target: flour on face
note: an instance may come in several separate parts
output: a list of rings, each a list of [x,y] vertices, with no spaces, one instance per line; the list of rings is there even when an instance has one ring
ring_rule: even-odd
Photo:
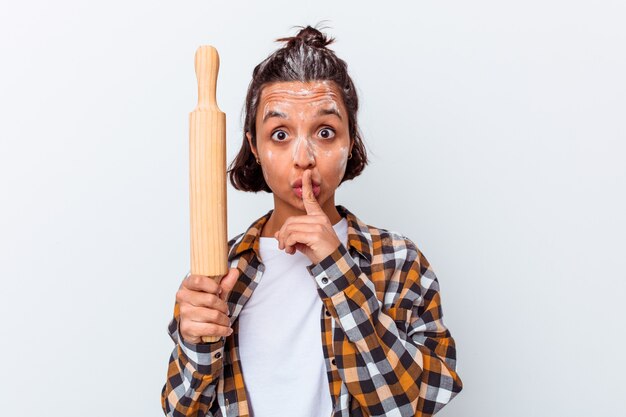
[[[351,140],[349,134],[348,115],[339,87],[332,81],[301,82],[275,82],[263,87],[256,119],[257,149],[263,164],[262,168],[264,179],[274,194],[275,201],[279,200],[286,204],[300,207],[302,203],[292,188],[292,184],[301,179],[305,170],[310,169],[312,181],[320,187],[318,202],[322,204],[330,199],[334,202],[334,192],[341,182],[345,173]]]

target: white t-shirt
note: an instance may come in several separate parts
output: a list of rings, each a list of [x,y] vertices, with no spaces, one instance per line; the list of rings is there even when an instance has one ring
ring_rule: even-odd
[[[332,412],[332,403],[322,348],[321,331],[321,313],[323,304],[319,296],[316,283],[306,269],[312,262],[299,251],[292,255],[278,249],[278,241],[272,237],[260,237],[260,256],[265,269],[257,287],[239,315],[239,349],[244,382],[246,386],[252,417],[329,417]],[[347,247],[347,220],[343,218],[333,227],[343,245]]]

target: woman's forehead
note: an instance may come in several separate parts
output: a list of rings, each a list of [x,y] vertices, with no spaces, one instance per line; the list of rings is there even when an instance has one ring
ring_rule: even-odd
[[[336,101],[338,104],[343,101],[340,91],[335,82],[326,80],[318,81],[307,81],[309,82],[293,81],[276,82],[267,85],[262,89],[260,101],[266,103],[280,101],[294,101],[292,102],[325,100]]]
[[[341,94],[335,82],[331,81],[313,81],[307,82],[291,81],[289,82],[278,82],[267,85],[263,88],[257,114],[257,121],[263,123],[270,118],[275,116],[281,118],[288,119],[294,111],[301,117],[320,116],[324,114],[334,114],[343,120],[348,120],[343,116],[347,115]]]

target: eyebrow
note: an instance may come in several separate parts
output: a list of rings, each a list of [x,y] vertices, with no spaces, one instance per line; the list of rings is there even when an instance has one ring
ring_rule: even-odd
[[[262,122],[265,123],[269,118],[275,117],[284,119],[288,119],[288,116],[286,114],[276,110],[269,110],[264,116]],[[343,120],[340,114],[337,109],[333,108],[326,109],[320,109],[316,116],[332,115],[336,115],[340,120]]]
[[[329,108],[327,109],[320,109],[317,114],[317,116],[330,115],[335,115],[341,120],[343,120],[340,114],[337,109],[333,108]]]
[[[268,119],[272,117],[276,117],[286,119],[288,118],[286,114],[283,113],[275,110],[270,110],[264,115],[263,120],[262,122],[265,123]]]

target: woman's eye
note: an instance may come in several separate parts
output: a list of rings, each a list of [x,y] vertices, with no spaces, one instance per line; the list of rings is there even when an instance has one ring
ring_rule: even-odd
[[[321,138],[328,139],[333,138],[335,135],[335,133],[333,129],[328,128],[324,128],[320,130],[319,134]]]
[[[271,138],[278,141],[284,141],[287,137],[287,133],[281,130],[278,130],[272,134]]]

